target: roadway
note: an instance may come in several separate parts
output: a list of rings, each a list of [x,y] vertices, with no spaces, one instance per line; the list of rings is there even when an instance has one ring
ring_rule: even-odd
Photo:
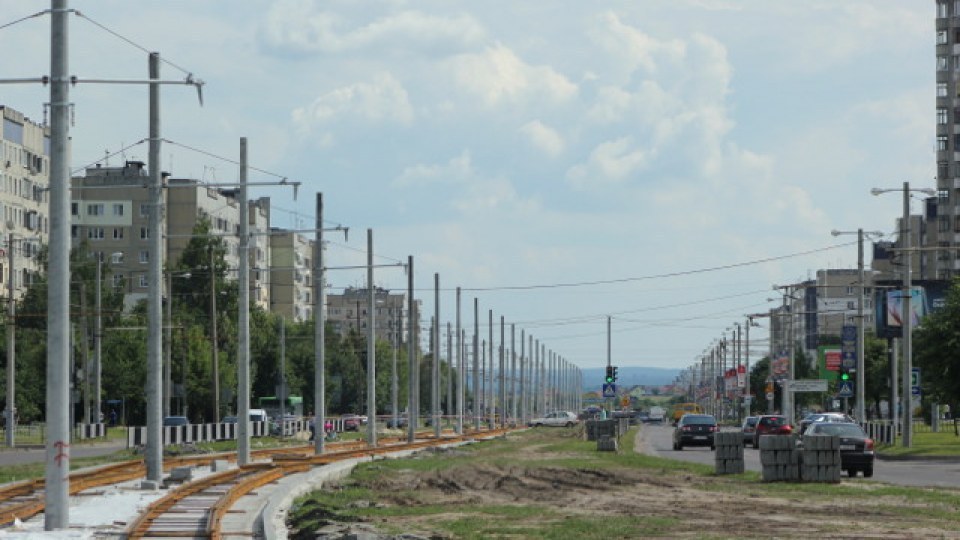
[[[960,460],[925,459],[895,460],[877,459],[874,468],[874,475],[872,479],[864,479],[861,475],[854,479],[843,476],[843,480],[860,482],[879,481],[902,486],[937,487],[960,488]],[[680,451],[673,451],[672,446],[672,436],[673,428],[668,424],[643,424],[638,437],[637,450],[646,454],[666,458],[714,466],[714,452],[707,447],[687,447]],[[751,447],[744,448],[744,462],[746,470],[760,472],[759,451]]]

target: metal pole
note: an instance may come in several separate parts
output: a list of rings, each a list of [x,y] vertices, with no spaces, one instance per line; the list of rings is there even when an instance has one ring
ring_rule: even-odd
[[[516,376],[517,360],[515,348],[516,341],[515,324],[511,323],[511,328],[510,373],[511,418],[515,424],[518,414],[517,391],[517,378]]]
[[[865,292],[866,287],[864,265],[864,237],[863,228],[857,230],[858,238],[858,271],[860,284],[857,317],[858,336],[857,341],[856,398],[857,405],[856,412],[856,420],[862,424],[866,421],[865,408],[865,323],[864,314]]]
[[[280,407],[280,435],[282,439],[286,436],[286,403],[287,395],[285,373],[285,357],[286,351],[285,320],[282,314],[279,321],[280,333],[279,377],[280,381],[279,386],[280,386],[278,394]]]
[[[745,340],[744,355],[745,369],[744,410],[744,417],[750,416],[751,410],[751,389],[750,385],[751,381],[750,360],[750,340],[749,335],[753,320],[751,317],[747,317],[747,321],[745,331]]]
[[[526,360],[525,355],[526,350],[525,347],[526,339],[525,330],[521,330],[521,334],[520,343],[521,347],[519,359],[519,389],[520,411],[520,424],[525,427],[528,419],[527,408],[526,376],[525,378],[526,367],[525,364]]]
[[[912,311],[911,303],[912,297],[912,287],[911,283],[912,275],[911,233],[909,209],[909,182],[903,182],[903,216],[901,232],[905,262],[903,280],[902,325],[903,331],[903,376],[901,398],[903,411],[902,415],[903,421],[902,446],[908,448],[912,446],[912,421],[913,417],[912,402]]]
[[[240,137],[240,162],[239,215],[240,225],[238,283],[239,294],[238,311],[238,342],[237,347],[238,369],[238,428],[237,463],[241,466],[250,464],[250,435],[249,431],[250,387],[250,372],[249,299],[250,293],[249,266],[249,230],[247,184],[248,163],[247,158],[247,137]]]
[[[449,417],[453,415],[453,411],[452,407],[453,401],[452,397],[454,380],[452,368],[453,362],[453,356],[452,329],[451,324],[448,320],[447,325],[447,359],[445,372],[446,376],[445,384],[446,390],[446,401],[444,409],[444,414],[447,418],[447,422],[449,422]]]
[[[51,70],[50,93],[51,128],[50,181],[50,246],[47,328],[47,360],[46,387],[47,421],[44,497],[44,527],[47,531],[66,528],[69,524],[69,474],[70,468],[69,397],[69,329],[70,229],[71,225],[68,152],[69,136],[69,90],[67,0],[52,0],[51,21]]]
[[[396,341],[392,348],[391,375],[391,409],[392,427],[399,430],[398,401],[398,371],[397,367],[398,355],[398,350],[402,342],[402,329],[401,331],[402,322],[397,325],[395,336]]]
[[[314,277],[315,281],[314,302],[315,326],[314,330],[315,346],[314,400],[315,404],[314,427],[314,454],[322,454],[324,450],[326,408],[325,407],[325,278],[323,234],[323,198],[322,193],[316,193],[315,259]]]
[[[495,424],[494,381],[494,333],[493,314],[492,309],[488,311],[489,356],[489,368],[486,374],[487,376],[487,402],[488,417],[487,424],[488,428],[492,428]]]
[[[373,252],[373,234],[372,229],[367,229],[368,248],[367,257],[368,265],[367,269],[368,307],[367,352],[367,386],[368,446],[377,447],[376,414],[376,385],[375,312],[375,294]]]
[[[171,364],[172,352],[172,269],[167,269],[165,282],[166,288],[165,322],[164,337],[163,384],[163,413],[164,417],[171,415],[172,363]],[[99,275],[100,269],[99,256],[98,258],[97,271],[98,275],[97,280],[97,294],[99,297],[100,285]],[[98,300],[97,317],[100,313],[99,302]],[[100,342],[95,337],[95,344]],[[99,322],[97,325],[99,329]]]
[[[102,252],[97,257],[96,274],[95,279],[96,283],[95,306],[96,311],[95,316],[94,347],[93,384],[93,406],[95,413],[95,423],[101,423],[100,416],[102,405],[102,335],[103,331],[102,316]],[[7,358],[13,358],[12,354]],[[11,313],[11,319],[13,319],[12,312]]]
[[[408,274],[408,309],[408,342],[407,346],[408,356],[408,420],[407,438],[408,442],[414,442],[416,423],[415,419],[418,411],[415,393],[416,347],[417,330],[416,326],[417,316],[415,312],[414,287],[414,263],[413,256],[408,256],[407,270]]]
[[[161,308],[161,288],[163,253],[163,232],[161,226],[163,208],[160,163],[159,64],[159,53],[151,53],[149,59],[151,84],[149,93],[150,101],[149,175],[150,179],[149,246],[148,280],[150,284],[147,300],[147,319],[148,323],[147,350],[146,412],[147,420],[147,435],[146,450],[147,480],[161,482],[163,472],[162,407],[162,349],[161,330],[163,322]]]
[[[14,268],[14,237],[11,232],[8,237],[8,280],[7,284],[8,294],[6,340],[7,363],[6,368],[6,424],[5,438],[7,447],[15,447],[16,415],[16,403],[15,399],[16,385],[16,360],[15,356],[16,322],[16,304],[14,296],[15,289],[14,284],[15,273]]]

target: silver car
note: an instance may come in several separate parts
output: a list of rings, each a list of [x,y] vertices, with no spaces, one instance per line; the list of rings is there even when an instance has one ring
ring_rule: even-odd
[[[539,426],[570,427],[576,424],[578,420],[577,416],[573,413],[569,411],[555,411],[547,414],[543,417],[532,419],[529,423],[529,425],[534,427]]]

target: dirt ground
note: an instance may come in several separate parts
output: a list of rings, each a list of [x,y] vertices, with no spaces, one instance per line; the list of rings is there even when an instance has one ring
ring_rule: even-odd
[[[808,496],[769,496],[747,484],[717,477],[626,468],[607,470],[540,467],[518,455],[517,466],[469,465],[425,473],[412,470],[382,477],[364,484],[383,495],[378,502],[388,507],[413,507],[425,505],[452,505],[542,506],[552,511],[543,513],[543,520],[557,520],[555,511],[570,516],[652,516],[676,519],[676,524],[668,526],[663,538],[815,538],[960,538],[960,531],[948,529],[955,522],[916,517],[902,508],[921,503],[884,496],[865,499],[824,501]],[[424,517],[412,514],[389,517],[391,526],[407,526],[411,530],[430,530],[429,521],[439,519],[436,514]],[[543,448],[527,446],[518,451],[545,456]],[[871,490],[880,484],[850,483],[845,485]],[[642,452],[643,444],[638,435],[635,448]],[[443,519],[455,519],[457,515],[452,512]],[[526,525],[537,528],[525,518]]]

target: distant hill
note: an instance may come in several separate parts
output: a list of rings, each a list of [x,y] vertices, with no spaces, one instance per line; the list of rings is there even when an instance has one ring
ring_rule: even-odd
[[[630,366],[619,366],[617,384],[627,386],[643,385],[648,386],[660,386],[672,384],[680,373],[680,369]],[[604,367],[583,369],[583,391],[590,391],[601,390],[606,371]]]

